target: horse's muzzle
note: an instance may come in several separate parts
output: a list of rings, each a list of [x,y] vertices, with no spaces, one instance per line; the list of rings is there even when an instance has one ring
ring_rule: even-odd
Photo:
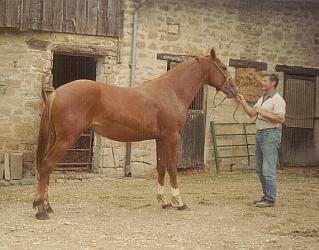
[[[237,93],[237,88],[230,88],[229,91],[230,92],[228,96],[228,98],[235,98],[238,92]]]
[[[227,83],[229,84],[224,85],[224,89],[223,87],[224,92],[227,96],[228,98],[232,98],[236,97],[237,93],[238,93],[237,86],[234,84],[230,82]]]
[[[232,98],[236,97],[237,93],[238,93],[238,89],[236,83],[235,85],[235,80],[232,78],[230,78],[227,85],[227,96],[228,98]]]

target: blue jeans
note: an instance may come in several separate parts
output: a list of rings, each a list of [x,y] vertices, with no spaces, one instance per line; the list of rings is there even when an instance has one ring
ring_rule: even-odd
[[[268,129],[258,130],[256,134],[255,159],[256,157],[256,170],[260,180],[264,197],[267,201],[275,202],[276,198],[276,166],[278,155],[278,150],[280,143],[280,133],[278,128],[270,128]]]

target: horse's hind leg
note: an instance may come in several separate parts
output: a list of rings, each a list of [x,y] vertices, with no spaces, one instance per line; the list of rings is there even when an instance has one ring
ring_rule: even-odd
[[[41,164],[39,171],[39,175],[38,186],[36,196],[33,203],[33,207],[38,209],[38,211],[36,214],[36,218],[40,220],[48,219],[49,218],[45,208],[44,202],[45,198],[45,191],[49,178],[50,172],[49,168],[50,166],[48,165],[46,160],[44,159]]]
[[[166,157],[164,153],[164,146],[165,146],[160,139],[158,139],[156,140],[157,160],[157,171],[158,175],[157,192],[157,199],[161,206],[161,207],[165,209],[166,208],[171,207],[171,205],[167,200],[164,190],[164,182],[166,167]]]
[[[44,200],[44,208],[47,213],[53,213],[53,210],[50,204],[48,198],[48,194],[49,182],[49,180],[45,189]]]
[[[35,199],[33,203],[33,207],[38,209],[38,212],[36,214],[36,218],[40,220],[48,219],[48,212],[53,211],[50,205],[47,201],[47,195],[49,179],[50,174],[58,161],[62,158],[68,148],[73,144],[74,140],[69,140],[66,139],[62,140],[57,140],[55,143],[45,156],[40,164],[39,171],[39,176],[40,176],[39,180],[38,187]],[[45,203],[46,200],[46,205]]]

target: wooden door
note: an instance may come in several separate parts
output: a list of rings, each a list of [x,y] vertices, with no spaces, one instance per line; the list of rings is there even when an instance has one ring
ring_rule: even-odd
[[[282,141],[283,159],[286,166],[310,166],[315,165],[315,146],[314,127],[314,123],[316,104],[316,77],[285,74],[284,97],[287,103],[286,112],[286,121],[283,127]]]

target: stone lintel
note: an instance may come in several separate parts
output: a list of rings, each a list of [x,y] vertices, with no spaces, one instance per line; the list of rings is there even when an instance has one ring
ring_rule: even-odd
[[[55,53],[60,53],[72,55],[94,56],[111,56],[116,57],[117,55],[116,49],[112,48],[108,48],[104,46],[91,45],[87,45],[63,44],[56,44],[52,45],[52,51],[57,52]]]
[[[229,62],[229,66],[237,68],[254,68],[260,70],[267,70],[267,63],[255,61],[239,59],[230,59]]]
[[[158,53],[157,55],[157,59],[180,63],[191,59],[195,58],[195,56],[187,55],[179,55],[167,53]]]

